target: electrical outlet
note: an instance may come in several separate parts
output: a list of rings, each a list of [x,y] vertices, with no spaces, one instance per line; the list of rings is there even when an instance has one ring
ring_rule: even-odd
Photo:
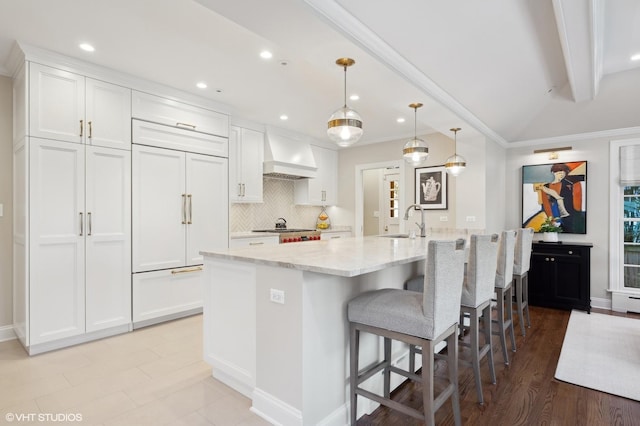
[[[440,221],[443,222],[447,222],[448,220],[448,216],[440,216]]]
[[[466,218],[466,222],[474,222],[476,221],[476,217],[474,216],[467,216]]]
[[[270,291],[270,301],[275,303],[284,304],[285,302],[285,292],[282,290],[275,289],[271,288]]]

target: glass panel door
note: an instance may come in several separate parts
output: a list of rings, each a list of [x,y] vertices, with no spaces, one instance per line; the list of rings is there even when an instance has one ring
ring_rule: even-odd
[[[623,244],[624,256],[624,287],[629,288],[640,289],[640,186],[628,186],[623,188],[623,207],[624,215],[623,228],[624,240]]]

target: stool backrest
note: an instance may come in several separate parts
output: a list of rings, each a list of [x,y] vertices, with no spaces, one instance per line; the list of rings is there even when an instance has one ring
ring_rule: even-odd
[[[433,336],[438,336],[448,328],[459,321],[460,304],[464,273],[465,252],[464,248],[465,242],[462,238],[456,241],[429,241],[425,269],[423,300],[423,310],[425,317],[433,319],[433,331],[428,329],[427,334],[431,331]]]
[[[462,292],[461,304],[467,306],[476,307],[486,301],[491,299],[494,292],[499,239],[497,234],[491,235],[471,235],[468,259]]]
[[[503,231],[501,234],[500,242],[498,250],[498,255],[495,282],[495,287],[504,288],[511,284],[513,277],[514,255],[516,231],[510,230],[508,231]]]
[[[516,231],[516,236],[513,275],[522,275],[530,270],[530,262],[532,247],[533,236],[534,232],[532,228],[521,228]]]

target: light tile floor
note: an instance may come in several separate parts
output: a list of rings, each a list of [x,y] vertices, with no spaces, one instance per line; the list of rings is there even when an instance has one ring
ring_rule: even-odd
[[[202,360],[202,314],[137,330],[130,333],[30,357],[16,340],[0,343],[0,425],[54,424],[97,425],[218,425],[268,425],[266,421],[250,412],[250,400],[211,377],[211,367]],[[76,414],[81,415],[83,421],[73,421]]]

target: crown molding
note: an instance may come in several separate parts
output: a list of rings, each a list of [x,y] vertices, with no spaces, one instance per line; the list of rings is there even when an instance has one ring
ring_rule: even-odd
[[[508,149],[533,146],[538,145],[560,143],[569,143],[585,141],[596,139],[609,138],[615,138],[623,136],[640,135],[640,127],[631,127],[627,128],[622,128],[576,134],[567,135],[544,138],[525,140],[514,142],[508,144]]]

